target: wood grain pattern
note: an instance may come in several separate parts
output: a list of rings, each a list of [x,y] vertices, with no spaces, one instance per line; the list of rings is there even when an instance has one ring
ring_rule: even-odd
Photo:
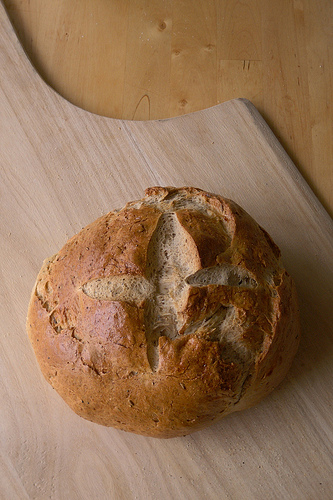
[[[157,119],[180,115],[209,107],[233,98],[243,97],[252,101],[265,118],[299,169],[329,213],[333,215],[333,114],[332,97],[333,3],[329,0],[183,0],[179,2],[172,0],[77,0],[52,2],[43,0],[3,0],[25,48],[42,77],[67,99],[79,106],[98,114],[121,119],[140,120]]]
[[[279,498],[295,500],[326,500],[332,496],[333,429],[331,411],[333,345],[332,276],[333,229],[330,219],[255,108],[248,101],[234,100],[204,111],[162,121],[135,122],[101,117],[74,107],[48,87],[30,65],[0,5],[0,68],[6,68],[0,82],[0,198],[1,208],[0,231],[0,300],[1,322],[0,347],[0,497],[6,500],[25,499],[158,499],[263,500]],[[145,186],[156,185],[196,185],[232,198],[243,206],[268,230],[281,248],[286,265],[294,277],[300,296],[303,335],[300,349],[287,379],[275,392],[255,408],[231,416],[210,428],[187,437],[163,441],[129,434],[89,423],[74,415],[41,376],[25,331],[25,319],[30,292],[43,259],[58,250],[71,235],[103,213],[141,196]]]

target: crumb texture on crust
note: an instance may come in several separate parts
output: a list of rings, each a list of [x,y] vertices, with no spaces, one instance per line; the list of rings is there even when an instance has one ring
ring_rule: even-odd
[[[268,234],[240,207],[232,201],[195,188],[154,187],[147,190],[144,198],[127,204],[124,208],[101,217],[71,238],[57,254],[44,262],[31,297],[27,322],[28,333],[44,376],[77,414],[94,422],[141,434],[160,437],[184,435],[201,428],[229,413],[255,404],[273,389],[284,377],[297,350],[299,339],[299,324],[297,300],[294,284],[282,264],[279,249]]]

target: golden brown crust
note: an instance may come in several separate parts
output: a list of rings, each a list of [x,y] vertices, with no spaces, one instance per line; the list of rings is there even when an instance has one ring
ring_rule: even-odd
[[[44,262],[32,294],[28,313],[27,330],[44,376],[77,414],[91,421],[144,435],[166,437],[185,435],[203,427],[231,412],[246,408],[258,402],[280,383],[289,368],[298,346],[300,333],[296,291],[292,280],[281,263],[279,250],[268,234],[242,209],[233,202],[195,188],[154,188],[147,189],[144,199],[127,204],[122,210],[102,216],[68,241],[56,255]]]

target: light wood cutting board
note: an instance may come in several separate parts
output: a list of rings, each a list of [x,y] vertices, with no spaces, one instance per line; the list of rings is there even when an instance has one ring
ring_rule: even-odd
[[[0,5],[0,145],[0,201],[1,205],[0,238],[1,279],[0,394],[0,498],[7,499],[194,499],[291,499],[326,500],[333,497],[333,410],[332,403],[333,331],[332,222],[257,111],[247,100],[234,100],[207,110],[169,120],[148,122],[127,122],[100,117],[74,107],[49,88],[32,68],[16,38],[4,11]],[[210,428],[187,437],[163,440],[142,437],[89,423],[75,415],[41,376],[25,332],[25,320],[29,296],[43,259],[58,250],[69,237],[100,215],[140,197],[148,185],[194,185],[233,199],[244,207],[272,236],[281,248],[286,266],[294,278],[299,292],[302,320],[302,342],[291,371],[280,387],[255,408],[231,416]]]

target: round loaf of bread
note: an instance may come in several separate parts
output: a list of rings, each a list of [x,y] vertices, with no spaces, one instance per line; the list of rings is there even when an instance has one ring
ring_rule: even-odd
[[[165,438],[185,435],[202,428],[231,413],[254,405],[274,389],[286,375],[298,347],[300,334],[297,300],[294,283],[281,262],[279,249],[264,229],[234,202],[196,188],[153,187],[148,189],[143,200],[128,203],[123,209],[111,212],[90,224],[69,240],[59,252],[43,264],[32,293],[27,320],[28,333],[41,369],[46,379],[78,415],[96,423],[144,435]]]

